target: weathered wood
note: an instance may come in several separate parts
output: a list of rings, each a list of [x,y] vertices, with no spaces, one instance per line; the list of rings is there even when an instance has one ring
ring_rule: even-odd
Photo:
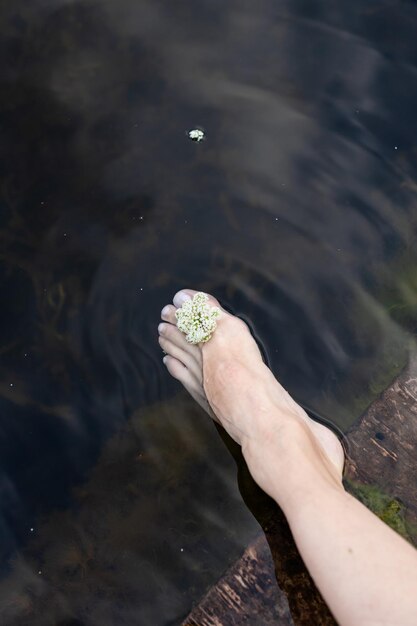
[[[368,409],[357,426],[353,427],[347,434],[348,450],[348,457],[345,474],[346,478],[353,483],[353,492],[355,482],[366,485],[372,485],[375,489],[375,493],[381,493],[399,503],[406,521],[408,538],[412,542],[417,545],[417,483],[416,479],[417,451],[417,354],[410,359],[409,365],[398,378]]]
[[[184,622],[184,626],[228,626],[247,623],[252,626],[274,624],[285,626],[292,623],[296,626],[311,624],[328,625],[335,623],[300,559],[282,512],[271,509],[269,515],[263,515],[260,521],[264,532],[206,595]],[[345,470],[346,486],[410,541],[417,544],[417,483],[415,479],[415,469],[417,458],[417,355],[410,358],[409,364],[397,379],[368,409],[346,435],[348,457]]]
[[[334,626],[335,622],[306,569],[300,557],[285,519],[279,510],[275,509],[263,526],[264,533],[247,549],[243,555],[226,573],[216,585],[212,588],[184,622],[184,626],[236,626],[242,624],[253,626],[276,625],[310,626],[315,623],[324,626]]]
[[[286,626],[294,624],[285,596],[277,586],[274,574],[274,567],[270,551],[264,536],[260,536],[245,552],[242,557],[231,567],[227,573],[207,595],[196,610],[189,616],[185,623],[188,626],[212,626],[237,624],[243,616],[246,623],[262,626],[266,626],[279,623]],[[263,607],[268,607],[267,611],[263,610],[261,614],[256,614],[257,605],[254,601],[254,597],[261,597]]]

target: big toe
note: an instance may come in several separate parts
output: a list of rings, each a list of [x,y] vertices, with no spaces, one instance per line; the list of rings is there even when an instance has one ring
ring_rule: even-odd
[[[176,307],[179,308],[188,300],[192,299],[197,292],[197,291],[189,289],[182,289],[176,293],[173,299],[173,302]],[[205,294],[209,297],[209,304],[212,306],[216,306],[222,308],[218,300],[209,294]]]
[[[214,334],[215,341],[210,341],[201,345],[202,349],[208,354],[208,352],[216,353],[220,345],[229,352],[238,347],[240,355],[246,354],[248,359],[253,356],[262,358],[261,354],[257,345],[246,323],[238,317],[223,309],[217,299],[207,293],[209,305],[219,307],[222,313],[217,323],[217,329]],[[187,301],[193,298],[197,291],[189,289],[183,289],[176,293],[173,299],[175,307],[179,308]]]

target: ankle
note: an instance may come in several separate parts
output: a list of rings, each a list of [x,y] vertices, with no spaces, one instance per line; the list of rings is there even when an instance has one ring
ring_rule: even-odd
[[[290,420],[283,420],[278,428],[264,432],[260,438],[245,439],[242,443],[242,452],[252,476],[261,488],[276,501],[284,510],[292,504],[296,505],[314,492],[316,493],[326,489],[344,490],[340,473],[321,447],[311,430],[302,420],[294,417]]]

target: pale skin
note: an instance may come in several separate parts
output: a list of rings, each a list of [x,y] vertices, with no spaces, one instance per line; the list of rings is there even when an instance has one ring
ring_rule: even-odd
[[[329,429],[312,421],[277,381],[262,359],[260,352],[245,323],[222,309],[215,334],[206,344],[190,345],[176,326],[175,310],[197,292],[187,289],[176,293],[172,303],[163,308],[162,321],[158,328],[160,344],[165,353],[164,362],[170,374],[179,381],[212,418],[221,424],[232,438],[239,444],[251,474],[260,487],[276,501],[286,516],[300,553],[311,575],[340,626],[417,626],[417,551],[359,502],[345,491],[342,482],[344,454],[338,439]],[[216,299],[210,296],[210,305],[220,306]]]

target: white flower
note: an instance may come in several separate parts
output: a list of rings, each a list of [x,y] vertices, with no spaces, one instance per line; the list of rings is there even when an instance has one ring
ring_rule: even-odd
[[[205,138],[204,130],[197,128],[189,131],[188,134],[189,138],[194,141],[199,142],[203,141]]]
[[[190,343],[195,344],[207,342],[211,337],[217,325],[216,321],[220,315],[220,311],[219,307],[211,307],[206,303],[209,299],[206,293],[199,292],[194,295],[193,299],[188,300],[176,311],[177,325],[180,331],[186,335],[186,340]]]

